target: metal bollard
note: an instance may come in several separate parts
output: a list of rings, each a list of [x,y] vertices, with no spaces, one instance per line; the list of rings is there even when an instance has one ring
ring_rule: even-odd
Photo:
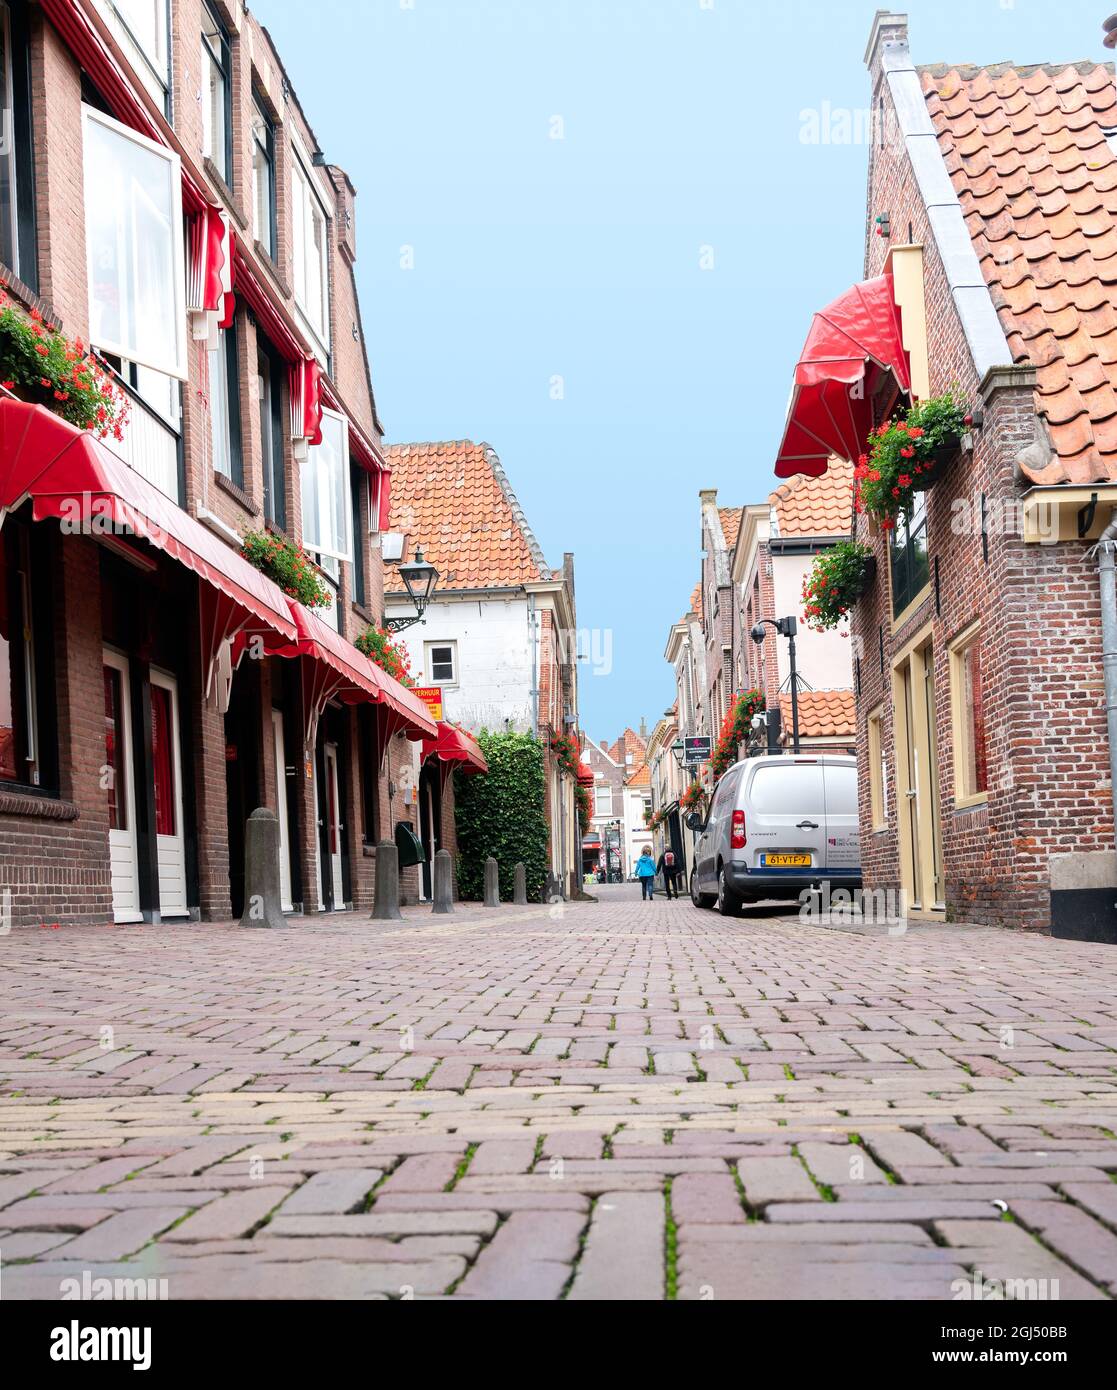
[[[514,874],[513,903],[517,905],[527,905],[526,866],[522,861],[515,865]]]
[[[499,869],[498,862],[492,855],[485,860],[484,875],[484,906],[489,907],[496,907],[500,905],[499,884]]]
[[[400,877],[398,851],[394,841],[382,840],[376,845],[376,859],[374,904],[370,920],[392,921],[401,920],[400,901]]]
[[[245,829],[245,903],[240,925],[247,928],[284,928],[287,924],[281,908],[279,855],[280,851],[279,825],[275,813],[266,808],[259,808],[248,817]]]
[[[436,852],[433,862],[433,900],[432,913],[437,914],[450,914],[454,913],[453,898],[453,861],[449,850],[441,849]]]

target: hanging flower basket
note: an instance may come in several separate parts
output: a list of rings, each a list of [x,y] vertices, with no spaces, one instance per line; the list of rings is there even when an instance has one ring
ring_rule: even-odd
[[[891,530],[900,514],[910,514],[915,494],[933,486],[957,451],[967,428],[965,406],[951,391],[941,396],[912,405],[901,418],[885,422],[869,437],[869,453],[860,455],[854,471],[856,511],[876,517],[884,530]]]
[[[358,636],[354,644],[370,661],[404,686],[410,687],[414,685],[410,670],[408,653],[405,647],[395,641],[390,633],[382,627],[371,626]]]
[[[551,746],[561,770],[576,778],[581,764],[581,751],[578,740],[571,734],[553,736]]]
[[[765,708],[765,697],[757,690],[753,689],[739,695],[727,713],[709,764],[716,781],[737,761],[738,746],[748,738],[753,716]]]
[[[37,309],[25,314],[0,286],[0,385],[30,403],[44,405],[79,429],[91,431],[101,439],[111,436],[120,441],[132,407],[126,392],[116,385],[110,372],[96,357],[89,353],[80,339],[69,340],[56,328],[45,322]]]
[[[680,796],[679,801],[680,808],[685,812],[699,811],[704,810],[706,801],[706,791],[700,782],[692,782],[685,792]]]
[[[853,606],[874,583],[877,567],[876,558],[868,545],[851,541],[843,541],[816,555],[811,571],[803,579],[801,594],[804,619],[808,628],[821,633],[835,628],[846,619]]]
[[[328,586],[318,576],[310,557],[300,547],[267,532],[247,532],[244,538],[241,553],[252,565],[270,578],[290,597],[294,598],[309,609],[329,607],[332,602],[332,595]]]

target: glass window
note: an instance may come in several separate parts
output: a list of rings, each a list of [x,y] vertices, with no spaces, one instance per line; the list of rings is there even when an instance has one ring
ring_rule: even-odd
[[[103,668],[104,698],[105,773],[104,780],[110,830],[127,830],[127,799],[125,783],[125,727],[123,705],[124,694],[121,670],[106,664]]]
[[[0,117],[4,121],[0,134],[0,260],[33,289],[37,289],[36,247],[30,119],[29,62],[25,0],[17,0],[15,6],[0,0]]]
[[[594,801],[595,807],[594,812],[595,816],[604,817],[611,816],[613,809],[613,798],[612,789],[607,786],[600,786],[595,789]]]
[[[930,576],[927,543],[927,517],[924,493],[918,493],[915,498],[910,519],[900,515],[890,539],[891,572],[894,615],[903,611],[928,584]]]
[[[328,301],[328,217],[301,160],[297,157],[293,164],[293,220],[294,284],[296,300],[310,327],[324,346],[329,346]]]
[[[168,23],[167,0],[112,0],[112,7],[123,24],[130,43],[165,90],[169,82],[168,49]]]
[[[176,835],[176,797],[174,755],[174,727],[171,691],[163,686],[152,682],[150,689],[152,722],[152,754],[156,831],[159,836],[172,836]]]
[[[750,795],[751,805],[759,815],[825,815],[822,768],[821,764],[788,762],[777,766],[759,767],[753,779]]]
[[[46,621],[51,611],[49,566],[37,562],[33,579],[31,530],[9,517],[0,533],[0,780],[37,788],[55,784],[57,772],[52,753],[53,739],[46,736],[53,703],[50,698],[49,625],[42,627],[36,621],[40,613]]]
[[[954,705],[956,800],[982,799],[988,790],[987,742],[984,706],[982,648],[980,629],[976,629],[962,638],[951,650],[952,690]]]
[[[204,5],[201,47],[202,77],[203,153],[213,162],[227,185],[231,185],[231,66],[229,38],[224,26],[208,5]]]
[[[348,429],[346,418],[332,411],[323,411],[322,443],[309,449],[307,458],[301,469],[302,483],[303,542],[308,550],[340,560],[351,560]]]
[[[326,623],[337,631],[341,631],[339,615],[338,593],[340,586],[340,562],[332,557],[319,554],[313,557],[321,570],[321,577],[325,579],[327,588],[330,592],[330,603],[328,607],[316,610],[318,616]]]
[[[365,567],[367,550],[366,528],[362,526],[362,498],[368,500],[368,474],[358,464],[351,467],[351,489],[353,552],[352,577],[354,601],[363,606],[367,600]]]
[[[240,427],[239,386],[236,323],[220,333],[217,349],[209,352],[209,392],[214,470],[243,488],[244,477]]]
[[[86,105],[84,113],[84,161],[91,342],[101,350],[182,380],[186,377],[186,327],[180,164],[178,156]]]
[[[253,235],[272,258],[276,259],[275,138],[274,126],[257,101],[254,105],[252,126],[253,144]]]
[[[426,647],[427,653],[427,665],[431,683],[442,685],[456,683],[456,644],[439,643],[435,644],[427,643]]]
[[[867,723],[871,820],[873,829],[886,826],[888,816],[887,793],[887,767],[883,739],[883,710],[879,708],[869,715]]]
[[[281,530],[286,530],[287,526],[282,407],[281,368],[278,357],[268,348],[261,345],[258,351],[256,384],[261,438],[265,519]]]

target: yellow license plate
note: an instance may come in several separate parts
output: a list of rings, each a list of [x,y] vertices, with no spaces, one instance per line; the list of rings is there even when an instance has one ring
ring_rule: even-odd
[[[797,854],[785,853],[770,853],[765,856],[765,866],[782,868],[795,867],[809,867],[811,863],[811,855],[804,853]]]

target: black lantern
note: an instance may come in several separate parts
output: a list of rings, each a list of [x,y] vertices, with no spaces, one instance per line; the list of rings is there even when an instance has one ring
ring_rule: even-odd
[[[422,551],[419,547],[412,562],[399,564],[399,572],[409,596],[416,609],[414,616],[388,618],[385,623],[388,630],[394,632],[401,631],[423,620],[424,613],[432,598],[439,575],[435,567],[424,559]]]

